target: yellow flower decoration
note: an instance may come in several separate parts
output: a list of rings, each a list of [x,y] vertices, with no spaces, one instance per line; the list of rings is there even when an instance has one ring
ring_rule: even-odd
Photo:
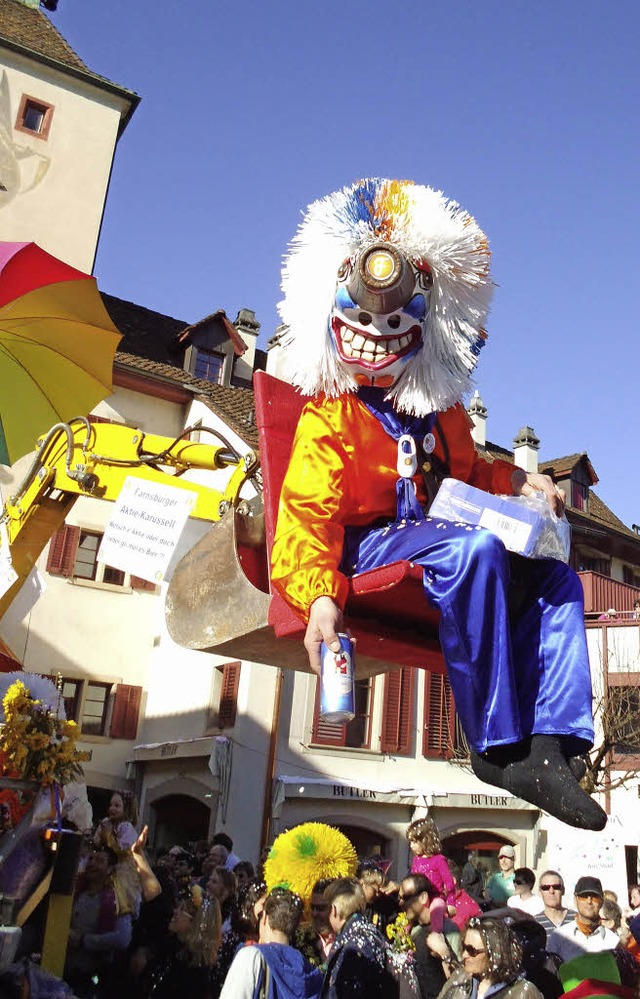
[[[80,732],[75,723],[60,719],[55,711],[44,704],[42,700],[31,697],[29,690],[21,680],[15,680],[8,689],[3,699],[5,720],[0,731],[0,769],[3,773],[48,785],[54,782],[64,784],[82,777],[83,772],[81,764],[88,759],[88,754],[76,750],[76,741]]]
[[[357,855],[355,849],[346,836],[337,829],[321,823],[304,823],[282,834],[276,838],[264,867],[265,881],[270,892],[276,886],[285,887],[296,893],[308,904],[315,882],[322,878],[353,877],[357,866]]]
[[[386,934],[391,943],[393,950],[400,952],[411,951],[415,950],[415,944],[410,935],[411,925],[406,914],[401,911],[394,921],[388,924],[386,928]]]

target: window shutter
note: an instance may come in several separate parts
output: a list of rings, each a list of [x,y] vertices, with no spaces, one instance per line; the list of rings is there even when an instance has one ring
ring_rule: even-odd
[[[130,585],[134,590],[147,591],[155,591],[157,585],[153,582],[133,575],[130,578]]]
[[[454,741],[455,717],[453,699],[448,678],[442,674],[425,671],[425,693],[424,714],[423,753],[424,757],[451,758]]]
[[[128,739],[135,739],[137,732],[142,692],[142,687],[123,684],[116,684],[114,703],[110,729],[111,738]]]
[[[46,569],[50,574],[67,577],[71,577],[80,536],[80,528],[65,525],[53,535],[50,544]]]
[[[381,752],[403,755],[410,755],[412,748],[412,735],[414,708],[415,670],[406,667],[402,669],[387,673],[385,677],[381,742]]]
[[[346,723],[334,724],[324,721],[320,716],[320,680],[316,680],[316,691],[312,735],[312,742],[327,745],[344,746],[346,742]]]
[[[218,717],[218,728],[231,728],[235,724],[237,707],[237,698],[241,666],[240,660],[224,664],[222,668],[222,679]]]

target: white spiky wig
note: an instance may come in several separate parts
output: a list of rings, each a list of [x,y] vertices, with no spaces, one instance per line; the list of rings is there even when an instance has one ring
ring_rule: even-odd
[[[335,396],[359,389],[347,366],[341,363],[332,340],[329,320],[334,303],[338,270],[343,262],[361,252],[367,245],[384,240],[394,244],[410,258],[426,260],[432,269],[433,280],[423,346],[409,362],[388,394],[398,409],[416,416],[445,409],[461,400],[472,388],[471,376],[486,335],[484,331],[492,290],[489,268],[490,254],[486,237],[473,218],[457,204],[431,188],[409,182],[375,178],[363,180],[312,203],[306,211],[284,261],[282,283],[284,298],[278,309],[289,334],[284,339],[288,378],[305,394]]]

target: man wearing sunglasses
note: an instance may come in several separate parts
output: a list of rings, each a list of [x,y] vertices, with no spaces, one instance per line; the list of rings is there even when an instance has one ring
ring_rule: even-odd
[[[575,886],[574,898],[576,909],[575,919],[555,928],[549,935],[547,947],[548,951],[558,954],[562,962],[589,953],[615,950],[620,944],[620,938],[612,931],[601,925],[600,910],[603,899],[603,891],[600,879],[589,876],[580,877]]]
[[[331,882],[331,879],[319,879],[313,887],[309,906],[312,926],[316,935],[315,942],[315,947],[321,966],[325,965],[335,938],[335,934],[329,922],[330,903],[324,898],[324,892]]]
[[[563,879],[557,871],[546,871],[540,876],[539,885],[539,890],[544,906],[543,912],[536,915],[537,920],[545,930],[548,938],[553,930],[575,920],[576,910],[564,906],[563,895],[565,890]]]
[[[443,924],[443,933],[435,933],[430,930],[430,904],[435,895],[435,888],[423,874],[411,874],[402,881],[398,894],[398,902],[401,910],[407,917],[411,925],[410,935],[415,947],[414,963],[423,999],[436,999],[445,983],[451,969],[461,956],[461,935],[456,924],[446,917]]]

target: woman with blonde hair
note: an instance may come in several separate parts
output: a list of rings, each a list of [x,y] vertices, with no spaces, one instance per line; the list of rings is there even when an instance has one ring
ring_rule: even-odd
[[[217,899],[206,895],[198,886],[194,886],[191,896],[180,901],[174,910],[168,929],[173,938],[169,952],[153,973],[149,996],[155,999],[182,999],[185,995],[191,999],[207,999],[216,993],[215,976],[215,967],[221,940],[221,920],[220,907]]]

